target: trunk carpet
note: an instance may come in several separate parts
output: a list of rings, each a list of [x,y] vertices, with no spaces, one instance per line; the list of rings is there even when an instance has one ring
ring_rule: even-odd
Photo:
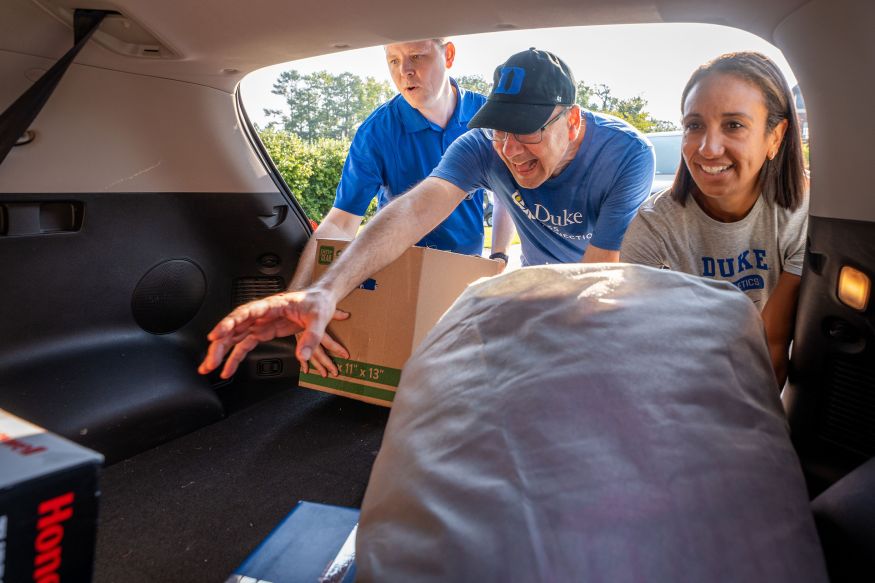
[[[381,441],[389,409],[303,389],[292,389],[238,412],[217,423],[105,469],[101,477],[101,497],[94,581],[99,583],[184,582],[224,582],[229,575],[300,500],[354,507],[360,506],[369,474]]]

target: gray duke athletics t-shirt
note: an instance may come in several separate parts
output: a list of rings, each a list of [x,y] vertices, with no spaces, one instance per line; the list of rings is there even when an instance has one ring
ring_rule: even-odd
[[[775,287],[782,271],[801,276],[807,228],[808,204],[807,195],[797,210],[791,211],[770,203],[760,196],[748,215],[739,221],[728,223],[720,222],[708,216],[690,195],[684,207],[671,198],[670,191],[666,190],[650,197],[644,202],[627,230],[621,249],[621,261],[668,269],[731,282],[745,292],[761,311]]]

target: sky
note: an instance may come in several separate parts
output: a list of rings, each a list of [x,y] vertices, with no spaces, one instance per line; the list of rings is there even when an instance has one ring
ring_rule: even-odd
[[[455,63],[449,73],[455,76],[479,74],[491,82],[494,69],[512,54],[533,47],[554,52],[568,64],[577,79],[589,85],[604,84],[610,87],[614,96],[621,98],[640,96],[648,101],[646,109],[654,118],[678,123],[680,116],[680,94],[691,73],[702,63],[725,52],[744,50],[758,50],[777,62],[792,88],[796,80],[781,51],[761,38],[744,31],[720,26],[696,24],[642,24],[513,31],[451,37],[457,48]],[[282,71],[293,69],[306,73],[324,70],[337,74],[348,71],[363,77],[370,76],[391,83],[382,48],[378,46],[276,65],[251,73],[242,81],[241,92],[246,109],[252,121],[262,127],[267,123],[263,108],[284,109],[283,99],[271,93],[272,85]]]

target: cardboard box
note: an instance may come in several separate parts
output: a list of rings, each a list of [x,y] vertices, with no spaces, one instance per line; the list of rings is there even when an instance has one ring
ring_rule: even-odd
[[[90,581],[92,575],[97,516],[97,477],[103,456],[48,432],[0,409],[0,582],[46,581]]]
[[[300,501],[295,508],[244,561],[226,581],[226,583],[351,583],[355,577],[355,541],[360,510]]]
[[[440,318],[470,283],[480,278],[499,274],[501,262],[422,247],[412,247],[394,262],[364,282],[339,303],[338,308],[352,314],[348,320],[331,322],[327,331],[350,352],[350,360],[334,358],[340,376],[324,378],[317,374],[300,374],[300,386],[341,395],[385,406],[391,406],[404,364],[415,349]],[[333,239],[318,239],[314,278],[320,277],[348,246],[349,241]]]

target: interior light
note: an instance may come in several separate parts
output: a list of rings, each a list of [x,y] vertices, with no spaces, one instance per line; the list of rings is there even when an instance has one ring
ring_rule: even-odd
[[[850,266],[843,266],[840,272],[838,287],[838,297],[844,304],[856,310],[865,311],[867,307],[870,294],[871,282],[868,276],[862,272]]]

